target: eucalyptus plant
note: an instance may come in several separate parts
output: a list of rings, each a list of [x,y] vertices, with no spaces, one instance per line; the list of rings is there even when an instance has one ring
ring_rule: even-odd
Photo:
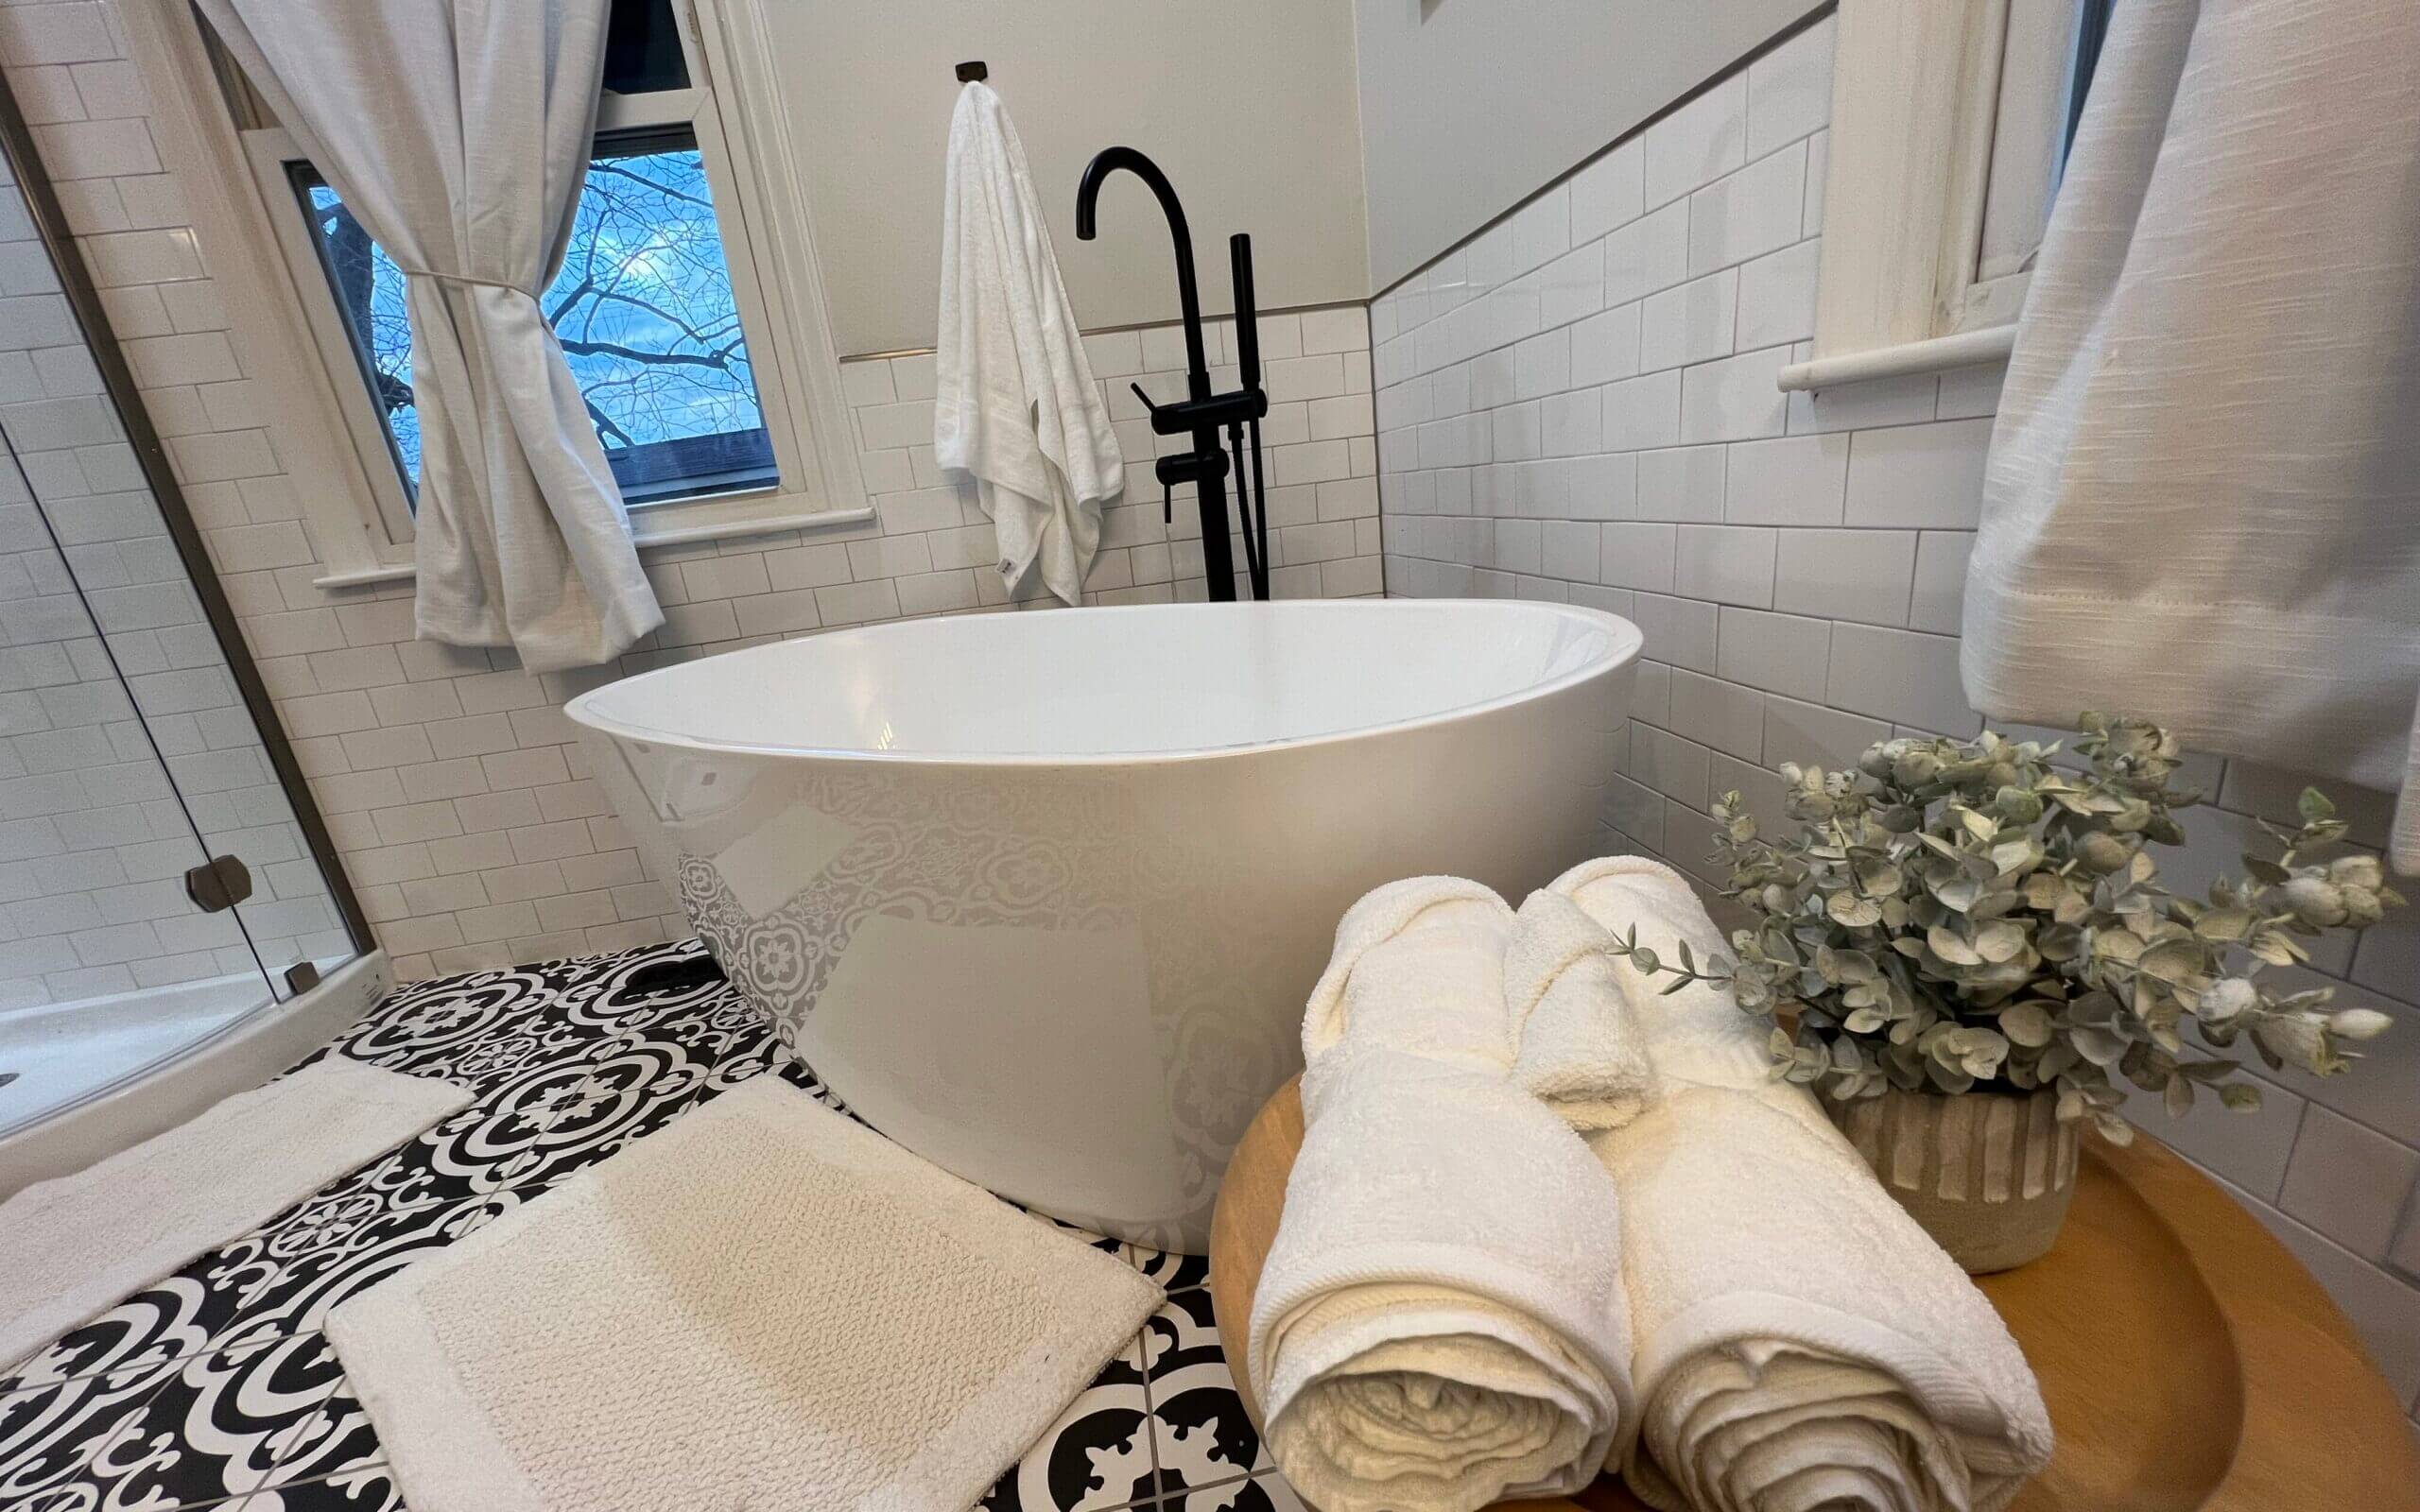
[[[2245,1040],[2272,1071],[2290,1064],[2324,1076],[2348,1069],[2347,1043],[2376,1037],[2391,1021],[2372,1009],[2329,1009],[2332,988],[2279,992],[2261,971],[2308,960],[2308,939],[2366,926],[2403,902],[2367,853],[2316,860],[2346,829],[2323,793],[2305,789],[2296,828],[2261,825],[2282,850],[2273,857],[2244,854],[2242,877],[2220,879],[2198,900],[2168,891],[2150,848],[2184,842],[2175,814],[2199,797],[2170,786],[2181,754],[2170,733],[2144,720],[2085,714],[2075,744],[2083,770],[2055,767],[2060,743],[2014,742],[1987,730],[1975,740],[1895,739],[1870,747],[1852,772],[1783,765],[1795,838],[1767,840],[1735,791],[1717,803],[1718,856],[1731,876],[1723,891],[1750,910],[1756,923],[1733,935],[1733,961],[1661,960],[1632,933],[1610,947],[1645,971],[1729,987],[1744,1011],[1772,1018],[1775,1074],[1843,1100],[1879,1095],[1887,1087],[1932,1093],[2055,1091],[2062,1120],[2089,1118],[2114,1142],[2130,1139],[2117,1077],[2161,1095],[2174,1117],[2205,1087],[2232,1109],[2256,1108],[2260,1092],[2225,1053]]]

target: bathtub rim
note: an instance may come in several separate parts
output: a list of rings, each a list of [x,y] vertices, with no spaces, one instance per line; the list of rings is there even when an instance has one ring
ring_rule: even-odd
[[[895,750],[861,747],[721,742],[636,725],[597,712],[595,701],[628,685],[686,672],[713,661],[829,637],[874,635],[938,618],[971,618],[978,616],[923,616],[813,632],[637,673],[578,695],[562,711],[573,723],[608,738],[703,753],[873,763],[901,766],[948,768],[1048,768],[1163,765],[1306,748],[1415,730],[1481,715],[1554,695],[1636,663],[1643,655],[1644,633],[1634,621],[1607,610],[1553,601],[1364,598],[1278,601],[1269,605],[1170,604],[1089,606],[1035,612],[1109,615],[1177,611],[1204,614],[1245,612],[1299,605],[1359,613],[1384,612],[1393,605],[1469,605],[1580,620],[1604,629],[1614,638],[1613,654],[1502,695],[1400,719],[1310,733],[1217,746],[1138,751],[1034,751],[1013,752]]]

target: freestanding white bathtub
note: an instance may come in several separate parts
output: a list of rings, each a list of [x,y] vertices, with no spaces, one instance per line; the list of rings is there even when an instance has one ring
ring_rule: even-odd
[[[576,698],[567,708],[651,869],[669,879],[717,959],[824,1082],[878,1129],[964,1177],[1070,1221],[1148,1244],[1200,1250],[1228,1154],[1260,1102],[1299,1066],[1299,1016],[1342,911],[1367,888],[1406,874],[1457,872],[1518,897],[1591,850],[1641,636],[1630,623],[1593,610],[1512,601],[1361,600],[1091,609],[899,622],[764,645],[631,678]]]

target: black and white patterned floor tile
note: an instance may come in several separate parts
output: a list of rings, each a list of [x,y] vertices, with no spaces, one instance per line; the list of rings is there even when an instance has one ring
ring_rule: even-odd
[[[1207,1289],[1174,1292],[1146,1326],[1144,1333],[1152,1412],[1152,1426],[1163,1491],[1171,1493],[1207,1486],[1271,1469],[1256,1432],[1244,1412],[1220,1344]]]
[[[1140,1246],[1129,1245],[1126,1251],[1131,1262],[1171,1293],[1207,1284],[1208,1277],[1206,1257],[1158,1250]]]
[[[417,984],[397,992],[325,1051],[466,1087],[475,1104],[67,1334],[0,1381],[0,1512],[400,1512],[404,1504],[372,1425],[320,1330],[334,1306],[755,1074],[777,1074],[847,1112],[715,971],[695,941]],[[979,1505],[984,1512],[1303,1512],[1246,1421],[1214,1329],[1204,1262],[1072,1230],[1141,1268],[1170,1294],[1166,1304]]]

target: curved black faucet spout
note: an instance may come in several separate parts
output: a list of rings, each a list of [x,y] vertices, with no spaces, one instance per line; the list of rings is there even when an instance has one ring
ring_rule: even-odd
[[[1156,404],[1138,384],[1133,389],[1149,410],[1152,431],[1160,436],[1191,432],[1192,451],[1157,455],[1153,471],[1164,490],[1164,515],[1172,515],[1174,488],[1181,483],[1194,487],[1201,521],[1201,547],[1208,597],[1232,601],[1235,592],[1224,481],[1235,473],[1237,510],[1247,535],[1249,576],[1256,598],[1268,597],[1266,494],[1256,513],[1248,501],[1261,480],[1259,423],[1270,406],[1261,387],[1249,237],[1232,238],[1241,387],[1228,395],[1212,393],[1189,229],[1179,198],[1166,175],[1143,153],[1123,146],[1106,148],[1092,159],[1080,178],[1077,204],[1077,235],[1083,241],[1097,236],[1097,200],[1103,182],[1120,168],[1132,172],[1152,190],[1167,221],[1174,247],[1187,364],[1188,399],[1179,403]],[[1246,426],[1251,434],[1249,476],[1244,467]],[[1223,425],[1235,454],[1232,463],[1219,436]]]
[[[1167,220],[1174,246],[1182,315],[1187,349],[1189,391],[1195,400],[1208,397],[1209,387],[1189,228],[1178,196],[1167,177],[1150,158],[1134,148],[1119,146],[1104,149],[1091,160],[1080,178],[1077,204],[1077,235],[1080,240],[1093,240],[1097,233],[1096,204],[1102,182],[1113,173],[1122,168],[1141,179],[1153,191]]]

